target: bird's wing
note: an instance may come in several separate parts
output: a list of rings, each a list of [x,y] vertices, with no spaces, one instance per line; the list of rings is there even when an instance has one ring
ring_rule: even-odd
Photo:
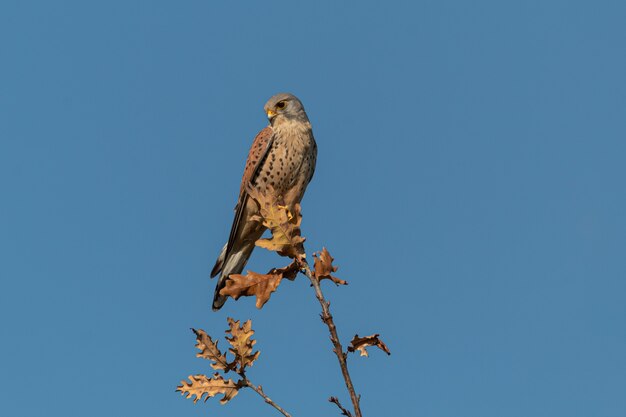
[[[231,229],[226,251],[226,259],[232,248],[240,227],[242,227],[242,219],[245,209],[248,196],[246,189],[248,184],[253,184],[273,143],[274,137],[274,133],[272,128],[269,126],[259,132],[256,136],[250,149],[246,163],[242,180],[239,197],[235,211],[235,217]]]

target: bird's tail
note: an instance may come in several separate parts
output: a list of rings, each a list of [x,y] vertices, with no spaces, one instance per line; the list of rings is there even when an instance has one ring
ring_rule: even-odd
[[[225,286],[228,276],[232,274],[238,274],[242,272],[251,254],[254,244],[250,246],[245,246],[236,250],[231,250],[230,253],[226,254],[226,244],[223,248],[211,273],[211,278],[221,272],[215,290],[212,307],[215,312],[223,306],[226,301],[227,297],[219,294],[220,290]]]
[[[210,276],[211,278],[215,277],[218,273],[220,273],[223,267],[225,258],[226,258],[226,252],[228,243],[226,243],[223,247],[213,268]]]

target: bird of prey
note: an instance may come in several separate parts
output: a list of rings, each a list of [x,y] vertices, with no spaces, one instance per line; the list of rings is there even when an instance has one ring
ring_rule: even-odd
[[[314,173],[317,154],[317,147],[309,120],[301,101],[290,93],[280,93],[270,98],[264,106],[270,124],[257,134],[250,149],[244,171],[234,218],[229,237],[221,252],[211,273],[212,278],[220,274],[215,290],[212,307],[215,312],[222,307],[227,297],[219,294],[229,276],[241,273],[247,262],[255,246],[255,242],[260,238],[266,229],[261,223],[250,220],[251,216],[258,214],[258,205],[247,195],[247,186],[264,193],[268,187],[273,188],[276,196],[282,197],[283,203],[292,210],[296,203],[300,202]]]

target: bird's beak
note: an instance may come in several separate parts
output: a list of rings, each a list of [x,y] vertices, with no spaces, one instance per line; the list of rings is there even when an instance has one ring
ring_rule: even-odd
[[[272,119],[276,116],[276,114],[275,112],[271,110],[267,110],[267,112],[266,113],[269,120],[271,123]]]

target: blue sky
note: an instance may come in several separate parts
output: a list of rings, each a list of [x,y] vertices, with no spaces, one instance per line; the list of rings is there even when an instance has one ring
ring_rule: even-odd
[[[344,344],[355,334],[381,333],[393,355],[373,352],[368,359],[350,356],[350,366],[365,415],[444,417],[618,417],[626,411],[626,195],[624,191],[626,143],[626,4],[618,1],[501,1],[329,2],[84,2],[4,1],[0,6],[0,278],[0,329],[0,408],[6,416],[194,416],[279,415],[250,392],[243,392],[225,407],[213,400],[196,406],[173,391],[188,374],[209,373],[208,363],[195,357],[193,326],[221,336],[228,316],[252,320],[262,354],[248,376],[295,416],[339,415],[326,400],[332,394],[349,403],[311,287],[303,279],[284,283],[263,310],[256,310],[252,298],[229,303],[217,314],[209,308],[215,282],[208,279],[209,270],[228,235],[246,153],[255,133],[267,123],[261,106],[274,92],[291,91],[301,98],[312,121],[319,148],[317,171],[303,203],[303,229],[309,253],[327,245],[349,287],[325,286]],[[258,248],[247,266],[260,273],[285,263],[275,255]]]

